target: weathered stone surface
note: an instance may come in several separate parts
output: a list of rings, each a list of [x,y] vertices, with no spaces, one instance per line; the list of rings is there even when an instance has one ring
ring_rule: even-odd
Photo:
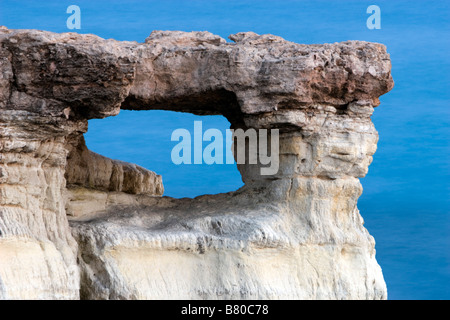
[[[373,110],[379,103],[378,97],[391,89],[390,59],[383,45],[359,41],[317,45],[299,45],[272,35],[260,35],[250,32],[231,35],[232,44],[208,32],[155,31],[142,43],[105,40],[92,35],[62,34],[31,30],[11,30],[0,28],[0,298],[132,299],[177,298],[202,299],[385,299],[387,294],[381,270],[375,259],[374,241],[365,228],[356,205],[362,189],[357,178],[365,176],[376,149],[378,135],[370,119]],[[121,109],[145,110],[160,109],[206,114],[221,114],[228,118],[233,128],[276,128],[280,130],[280,168],[275,176],[260,175],[260,165],[238,164],[245,186],[235,192],[184,199],[161,197],[163,190],[161,177],[139,166],[105,158],[88,150],[83,139],[88,119],[117,115]]]
[[[42,141],[8,135],[8,131],[17,132],[23,131],[18,127],[10,126],[6,123],[1,123],[0,156],[0,169],[2,173],[0,180],[0,299],[74,299],[79,297],[79,269],[76,262],[77,245],[71,234],[66,216],[63,194],[65,185],[64,172],[66,152],[64,145],[64,137],[48,138]]]
[[[82,186],[97,190],[116,191],[124,192],[134,194],[144,194],[161,196],[164,190],[160,176],[137,165],[110,159],[88,150],[82,136],[77,135],[71,142],[72,147],[67,159],[67,163],[65,173],[68,185],[73,185]]]

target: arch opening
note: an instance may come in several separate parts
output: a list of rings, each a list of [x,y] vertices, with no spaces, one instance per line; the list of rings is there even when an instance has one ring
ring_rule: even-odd
[[[208,115],[202,116],[186,113],[158,110],[137,111],[121,110],[118,116],[101,119],[90,119],[88,132],[84,135],[88,149],[109,158],[133,163],[152,171],[162,176],[164,188],[164,195],[176,198],[187,197],[195,197],[201,195],[223,193],[238,190],[243,184],[242,179],[235,162],[228,164],[224,160],[222,164],[208,164],[204,161],[200,164],[195,164],[193,160],[190,164],[174,164],[171,157],[172,149],[177,145],[178,141],[171,141],[171,135],[177,129],[186,129],[191,135],[192,151],[195,137],[194,122],[201,122],[202,134],[209,129],[219,129],[223,134],[223,146],[222,153],[225,158],[227,151],[226,139],[231,140],[231,136],[226,135],[226,129],[230,128],[230,123],[224,116],[216,115]],[[203,141],[202,150],[211,142]]]

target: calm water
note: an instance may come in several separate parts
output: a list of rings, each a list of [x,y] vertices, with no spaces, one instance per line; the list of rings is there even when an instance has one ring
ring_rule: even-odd
[[[450,299],[450,268],[449,141],[450,61],[448,57],[450,46],[449,1],[274,1],[270,3],[261,1],[127,1],[123,3],[116,1],[14,1],[0,0],[0,24],[12,28],[30,28],[61,32],[66,32],[67,6],[74,3],[81,7],[82,20],[80,33],[93,33],[105,38],[142,41],[154,30],[208,30],[225,38],[230,34],[242,31],[274,34],[298,43],[319,43],[352,40],[363,40],[385,43],[391,56],[395,89],[381,98],[381,106],[376,109],[373,120],[380,134],[378,149],[368,175],[362,181],[364,192],[358,204],[369,231],[376,239],[377,258],[384,272],[390,299]],[[222,192],[236,189],[242,185],[237,169],[231,165],[205,166],[175,166],[170,163],[170,151],[174,143],[170,141],[170,133],[177,128],[192,128],[196,116],[158,111],[136,113],[123,111],[118,117],[91,121],[87,141],[89,148],[106,156],[140,164],[163,175],[167,195],[178,197]],[[366,9],[371,3],[381,7],[381,30],[367,30],[366,25]],[[222,117],[202,117],[205,127],[228,128],[228,122]]]

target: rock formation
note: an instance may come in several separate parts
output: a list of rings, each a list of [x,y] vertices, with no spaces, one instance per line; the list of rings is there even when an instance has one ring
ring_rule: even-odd
[[[232,43],[208,32],[152,32],[144,43],[105,40],[96,36],[71,33],[58,34],[32,30],[10,30],[0,27],[0,299],[385,299],[387,294],[382,272],[375,259],[374,240],[366,230],[356,205],[363,188],[358,179],[366,174],[376,148],[378,136],[370,118],[379,96],[393,88],[390,60],[384,45],[359,41],[317,45],[300,45],[272,35],[260,35],[250,32],[231,35]],[[163,109],[205,115],[224,115],[234,128],[276,128],[280,130],[280,168],[276,176],[262,176],[258,165],[238,164],[245,186],[235,192],[180,199],[164,197],[161,177],[139,166],[109,159],[87,150],[83,136],[87,129],[87,120],[117,115],[121,109],[136,110]]]

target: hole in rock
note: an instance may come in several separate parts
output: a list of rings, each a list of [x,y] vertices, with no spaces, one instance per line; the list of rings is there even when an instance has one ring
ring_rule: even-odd
[[[102,119],[95,119],[89,120],[89,128],[85,136],[87,146],[90,150],[110,158],[137,164],[162,176],[164,188],[164,195],[177,198],[186,197],[193,197],[205,194],[214,194],[238,190],[243,184],[236,163],[226,165],[226,139],[231,140],[231,136],[226,136],[226,129],[230,129],[230,124],[224,116],[199,116],[187,113],[167,111],[135,111],[121,110],[119,115]],[[206,164],[202,158],[202,164],[194,164],[194,121],[201,121],[202,127],[202,135],[209,129],[219,129],[223,136],[223,164]],[[171,156],[172,150],[180,141],[170,141],[173,131],[180,128],[189,131],[191,138],[191,164],[174,164]],[[202,142],[202,150],[215,139]]]

